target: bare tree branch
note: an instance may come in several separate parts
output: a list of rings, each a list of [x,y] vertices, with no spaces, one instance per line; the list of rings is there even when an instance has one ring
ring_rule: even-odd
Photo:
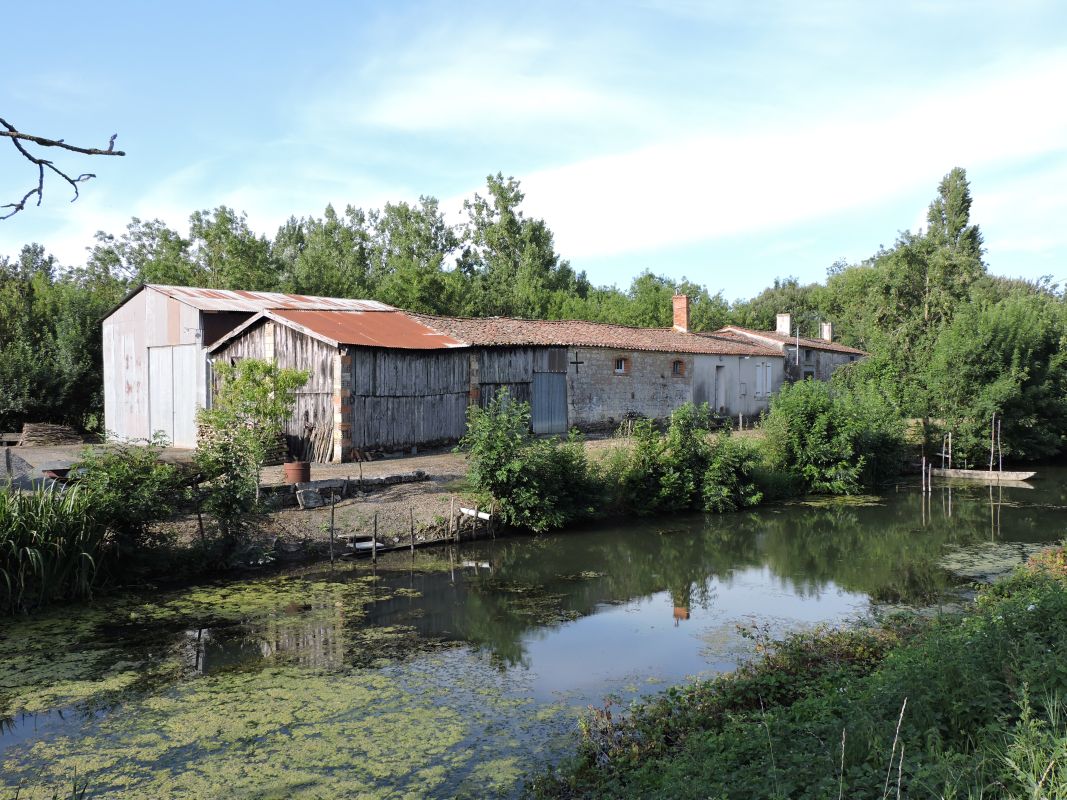
[[[37,167],[38,173],[37,184],[24,194],[19,201],[2,205],[0,209],[12,209],[9,213],[0,215],[0,220],[7,219],[24,210],[28,201],[36,194],[38,207],[42,202],[46,170],[50,170],[71,186],[74,192],[71,203],[79,197],[78,184],[97,176],[91,173],[83,173],[73,177],[58,167],[50,160],[36,156],[24,146],[24,142],[43,147],[54,147],[85,155],[124,156],[126,152],[113,149],[118,134],[111,135],[107,149],[81,147],[69,144],[60,139],[51,139],[21,132],[5,120],[0,117],[0,138],[8,138],[21,155]]]

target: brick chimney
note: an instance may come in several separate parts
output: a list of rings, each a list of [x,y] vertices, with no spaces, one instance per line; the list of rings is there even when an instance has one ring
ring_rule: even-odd
[[[786,336],[790,336],[793,334],[792,327],[792,319],[790,313],[779,313],[776,318],[776,332]]]
[[[822,322],[820,325],[820,336],[822,340],[829,342],[833,342],[833,330],[832,323],[828,322]]]
[[[673,326],[674,330],[688,334],[689,328],[690,317],[689,308],[689,298],[685,295],[676,295],[672,297],[673,305]]]

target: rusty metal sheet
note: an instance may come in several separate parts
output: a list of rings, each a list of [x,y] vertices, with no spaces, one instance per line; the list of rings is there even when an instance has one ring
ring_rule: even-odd
[[[311,310],[316,309],[330,309],[360,311],[391,311],[392,307],[378,301],[342,298],[327,298],[270,292],[240,291],[149,284],[145,287],[203,311],[242,311],[255,312],[282,308]]]
[[[406,349],[446,349],[466,346],[463,342],[423,324],[402,312],[355,312],[351,311],[276,309],[269,313],[272,318],[284,320],[308,331],[341,344]]]

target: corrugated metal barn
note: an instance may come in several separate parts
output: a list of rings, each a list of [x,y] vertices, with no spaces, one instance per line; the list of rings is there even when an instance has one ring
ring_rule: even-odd
[[[207,347],[259,312],[272,308],[311,309],[392,310],[389,306],[372,301],[309,297],[261,292],[240,292],[147,284],[136,289],[102,322],[105,417],[105,428],[110,435],[121,439],[144,439],[161,430],[176,447],[196,447],[196,410],[210,403]]]

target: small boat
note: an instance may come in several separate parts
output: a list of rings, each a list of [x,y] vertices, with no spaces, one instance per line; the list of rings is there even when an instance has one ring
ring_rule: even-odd
[[[931,468],[930,472],[933,477],[950,478],[955,478],[995,484],[1002,483],[1016,483],[1032,479],[1036,476],[1036,472],[1032,471],[977,470],[973,469],[947,469]]]

